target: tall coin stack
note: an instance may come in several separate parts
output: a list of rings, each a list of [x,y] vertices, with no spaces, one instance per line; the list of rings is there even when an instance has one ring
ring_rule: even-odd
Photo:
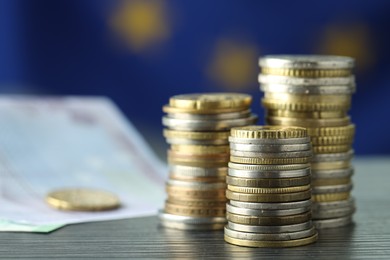
[[[312,155],[310,140],[306,129],[298,127],[260,126],[246,126],[231,129],[231,134],[229,138],[231,151],[228,173],[226,180],[228,184],[226,194],[228,201],[226,209],[228,223],[225,228],[225,241],[232,244],[251,247],[291,247],[309,244],[317,241],[317,233],[311,221],[310,159]]]
[[[257,116],[251,113],[250,108],[252,100],[251,95],[232,93],[208,93],[206,94],[195,94],[179,95],[171,97],[168,105],[164,106],[162,110],[168,114],[163,117],[164,135],[170,146],[168,153],[168,161],[170,169],[170,175],[166,185],[167,197],[164,211],[160,212],[161,224],[166,227],[191,230],[222,229],[226,223],[226,198],[225,194],[226,186],[227,165],[229,161],[229,144],[228,140],[230,127],[243,126],[253,124],[257,121]]]
[[[313,221],[317,228],[327,228],[343,226],[352,222],[352,215],[355,210],[354,200],[350,195],[352,188],[351,176],[354,172],[350,162],[353,156],[352,144],[354,136],[355,126],[351,123],[350,118],[347,114],[351,104],[351,96],[355,90],[355,82],[352,73],[354,62],[352,58],[339,56],[303,55],[291,56],[273,55],[260,58],[259,63],[263,72],[259,75],[260,88],[265,94],[262,103],[267,110],[267,116],[266,120],[269,125],[292,126],[299,126],[307,128],[313,147],[314,156],[311,164],[312,170],[312,197],[313,203],[312,207]]]

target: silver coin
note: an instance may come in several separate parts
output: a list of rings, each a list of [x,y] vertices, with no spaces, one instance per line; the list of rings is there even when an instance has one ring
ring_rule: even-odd
[[[293,202],[277,203],[263,203],[245,202],[233,200],[230,200],[229,203],[234,206],[242,208],[258,210],[285,210],[290,209],[305,208],[309,208],[312,204],[311,200],[306,200]]]
[[[326,219],[343,217],[351,215],[355,212],[355,207],[343,207],[345,208],[340,208],[328,210],[312,210],[312,218],[315,219]]]
[[[214,114],[201,114],[181,113],[168,113],[168,117],[171,118],[179,119],[194,120],[221,120],[232,119],[245,118],[249,117],[251,113],[250,109],[249,109],[237,112],[222,113]]]
[[[188,145],[228,145],[229,143],[227,139],[215,139],[203,140],[199,140],[183,138],[166,138],[166,142],[169,144]]]
[[[226,176],[228,172],[228,168],[226,167],[211,168],[195,167],[190,166],[174,165],[173,164],[169,166],[171,172],[178,175],[193,177],[213,177]]]
[[[355,207],[355,201],[353,197],[350,198],[346,200],[329,202],[313,202],[312,205],[312,210],[314,210],[318,211],[323,210],[323,211],[336,209],[341,208],[351,207]]]
[[[262,165],[242,164],[230,162],[228,164],[229,168],[240,170],[255,171],[279,171],[296,170],[305,169],[311,166],[309,165],[311,164],[300,164],[280,165]]]
[[[171,179],[167,181],[166,185],[171,187],[173,186],[178,187],[183,187],[191,189],[201,190],[205,190],[222,189],[226,188],[226,183],[204,183],[189,181],[171,180]]]
[[[230,213],[241,215],[249,216],[268,217],[281,216],[285,216],[301,214],[307,212],[311,210],[310,206],[308,207],[304,207],[291,209],[273,210],[267,210],[261,209],[261,210],[242,208],[234,206],[228,203],[226,205],[226,211]]]
[[[259,64],[261,67],[274,68],[299,69],[350,69],[354,67],[354,59],[349,57],[342,56],[326,55],[268,55],[259,58]]]
[[[224,223],[203,224],[191,224],[178,222],[165,220],[166,219],[161,219],[160,222],[161,226],[168,228],[183,230],[219,230],[223,229],[226,224]]]
[[[312,194],[317,194],[334,193],[340,193],[352,191],[353,185],[351,182],[350,184],[336,185],[318,186],[312,187]]]
[[[346,226],[352,223],[352,216],[348,216],[344,217],[330,219],[320,220],[314,220],[312,221],[314,225],[317,229],[321,229],[334,228],[339,227]]]
[[[310,168],[301,169],[299,170],[277,171],[258,171],[240,170],[229,168],[228,171],[229,176],[245,178],[290,178],[299,177],[310,176]]]
[[[285,93],[294,94],[317,95],[334,95],[339,94],[344,95],[342,94],[349,95],[355,92],[356,88],[354,84],[341,86],[323,86],[315,85],[311,86],[299,85],[293,85],[271,84],[260,84],[260,90],[265,92],[274,93]]]
[[[230,149],[235,150],[253,152],[272,152],[270,153],[283,152],[302,151],[306,151],[311,149],[311,144],[309,143],[302,144],[282,145],[268,145],[250,144],[246,144],[230,143]]]
[[[312,155],[312,151],[310,150],[303,151],[287,152],[272,152],[267,153],[257,152],[252,152],[236,150],[230,150],[230,154],[234,156],[242,157],[246,157],[271,158],[294,158],[311,157]]]
[[[229,236],[230,237],[238,239],[251,240],[259,241],[263,240],[268,241],[282,241],[293,240],[313,236],[316,232],[314,226],[308,229],[295,232],[277,233],[268,234],[266,233],[253,233],[237,231],[230,229],[229,226],[225,226],[224,231],[225,235]]]
[[[311,171],[311,175],[312,179],[316,179],[339,178],[345,178],[353,176],[354,170],[352,167],[350,167],[345,169],[329,170],[313,170]]]
[[[259,74],[258,79],[259,83],[262,84],[272,85],[275,84],[289,85],[310,86],[316,85],[325,86],[334,86],[345,85],[349,86],[351,85],[355,85],[355,80],[354,76],[342,77],[332,77],[310,78],[302,78],[286,76],[272,75]]]
[[[310,229],[313,225],[311,221],[306,222],[292,225],[276,226],[259,226],[240,224],[235,223],[231,222],[228,222],[228,225],[229,229],[237,231],[253,233],[261,233],[266,234],[275,233],[279,233],[296,232],[305,230]]]
[[[227,130],[233,127],[240,126],[250,125],[256,123],[257,119],[258,119],[257,115],[251,114],[251,116],[246,118],[233,119],[225,120],[193,120],[177,119],[164,116],[162,120],[163,125],[171,129],[187,131],[208,131],[223,130]]]
[[[224,217],[201,217],[183,216],[166,213],[162,210],[160,210],[159,213],[159,218],[162,220],[173,222],[188,224],[197,225],[221,224],[222,224],[226,223],[226,218]]]
[[[352,159],[354,154],[354,150],[351,149],[351,150],[345,153],[336,153],[318,154],[314,154],[312,158],[312,162],[325,162],[344,161],[350,160]]]
[[[310,143],[310,137],[296,138],[276,139],[269,139],[243,138],[239,138],[230,136],[229,138],[229,142],[231,143],[244,144],[265,145],[284,145],[301,144],[305,144]]]

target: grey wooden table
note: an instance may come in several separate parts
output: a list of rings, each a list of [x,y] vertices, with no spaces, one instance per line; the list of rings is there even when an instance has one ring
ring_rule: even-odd
[[[294,248],[277,249],[249,248],[235,246],[223,242],[223,231],[205,232],[187,232],[165,229],[159,226],[157,216],[124,220],[72,225],[68,226],[49,234],[11,233],[5,232],[0,234],[0,258],[17,258],[36,259],[49,258],[53,259],[66,258],[100,258],[104,259],[115,258],[144,258],[209,259],[219,258],[224,259],[245,259],[249,258],[276,259],[304,259],[308,258],[323,259],[390,259],[390,157],[359,158],[355,160],[354,195],[357,201],[358,210],[354,218],[355,224],[347,227],[320,231],[319,241],[312,245]]]

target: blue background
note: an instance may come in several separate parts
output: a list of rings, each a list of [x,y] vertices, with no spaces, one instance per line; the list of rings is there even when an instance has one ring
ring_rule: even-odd
[[[255,99],[252,108],[260,117],[260,123],[264,122],[262,109],[258,103],[262,94],[259,90],[257,80],[258,69],[257,60],[260,55],[273,54],[308,54],[313,53],[347,55],[357,58],[357,92],[353,97],[353,105],[350,113],[358,128],[354,146],[357,154],[390,154],[390,123],[388,119],[390,87],[390,1],[381,0],[361,1],[286,1],[180,0],[164,1],[138,0],[128,1],[98,0],[0,0],[0,93],[26,93],[58,95],[105,95],[113,99],[158,152],[165,148],[161,125],[162,107],[172,95],[192,92],[231,91],[251,93]]]

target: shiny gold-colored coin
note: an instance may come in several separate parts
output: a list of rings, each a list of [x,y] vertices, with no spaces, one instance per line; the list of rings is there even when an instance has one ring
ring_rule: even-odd
[[[198,140],[203,140],[224,139],[228,139],[229,135],[230,135],[230,131],[212,132],[201,132],[181,131],[166,129],[164,129],[163,132],[164,137],[169,138],[187,139]]]
[[[266,98],[264,98],[260,101],[265,108],[274,110],[278,110],[301,111],[348,111],[350,107],[351,103],[349,102],[341,102],[343,103],[338,102],[314,103],[292,102],[283,101]]]
[[[208,199],[225,198],[225,189],[203,190],[205,189],[195,189],[181,188],[173,186],[166,186],[166,190],[169,197],[179,199],[193,199],[193,200],[197,199],[201,200],[202,199]]]
[[[230,150],[230,149],[229,145],[182,145],[172,144],[171,146],[171,150],[177,152],[177,153],[192,154],[228,154]]]
[[[255,179],[241,178],[229,176],[226,176],[226,181],[228,185],[231,185],[245,187],[253,187],[276,188],[289,187],[300,186],[310,184],[311,179],[310,176],[293,178],[286,178],[264,179]]]
[[[170,98],[169,103],[170,106],[178,108],[193,109],[201,110],[218,109],[224,109],[242,107],[249,107],[253,98],[250,95],[237,93],[201,93],[199,94],[191,94],[177,95]]]
[[[164,105],[162,111],[163,109],[163,112],[171,114],[178,113],[198,114],[202,115],[203,114],[213,114],[213,115],[221,113],[226,113],[243,111],[249,109],[246,107],[229,108],[225,109],[207,109],[201,110],[189,108],[180,108],[172,107],[168,105]]]
[[[355,125],[353,124],[349,124],[345,126],[333,127],[313,127],[307,128],[308,133],[310,137],[319,136],[354,136],[355,130]]]
[[[170,197],[165,201],[170,204],[188,207],[203,207],[208,208],[212,207],[221,208],[225,208],[226,206],[227,199],[226,198],[222,198],[206,200],[187,200],[175,199]]]
[[[217,176],[213,177],[203,176],[194,176],[182,175],[178,174],[170,173],[169,178],[172,180],[176,180],[192,182],[209,183],[224,183],[225,181],[226,176]]]
[[[350,69],[302,69],[280,68],[276,68],[262,67],[261,70],[262,74],[271,75],[287,76],[292,77],[314,78],[329,77],[346,77],[351,76],[352,73]]]
[[[101,211],[114,209],[119,207],[120,203],[119,198],[115,195],[109,192],[101,190],[84,188],[70,188],[68,189],[64,189],[56,190],[51,192],[46,195],[46,202],[51,206],[55,208],[63,210],[76,211]]]
[[[310,161],[310,157],[296,158],[271,158],[251,157],[246,157],[230,156],[230,161],[235,163],[248,164],[266,164],[270,165],[275,164],[302,164],[309,163]]]
[[[192,154],[188,154],[178,153],[174,151],[170,150],[168,150],[168,162],[169,164],[173,164],[185,166],[200,167],[226,167],[229,161],[229,157],[228,154],[207,154],[203,155],[199,154],[198,155]]]
[[[331,202],[336,201],[345,200],[349,199],[350,195],[350,192],[342,192],[340,193],[331,193],[317,194],[313,194],[311,199],[312,199],[313,202]]]
[[[225,216],[226,212],[226,211],[225,207],[218,208],[216,207],[208,207],[210,208],[202,207],[190,207],[177,205],[166,203],[165,206],[165,212],[171,214],[187,216],[204,217],[220,217]]]
[[[233,192],[243,193],[250,194],[282,194],[300,192],[305,191],[310,189],[310,184],[306,185],[292,187],[272,188],[248,187],[246,187],[229,185],[228,184],[227,189]]]
[[[266,115],[272,117],[283,117],[304,118],[323,119],[334,118],[341,118],[347,116],[347,112],[342,110],[336,111],[299,111],[279,110],[274,110],[270,109],[266,111]]]
[[[239,239],[230,237],[225,234],[224,237],[225,241],[231,244],[237,245],[240,246],[252,247],[256,247],[263,248],[261,247],[274,248],[294,247],[301,246],[311,244],[317,241],[318,237],[318,233],[316,233],[312,236],[308,237],[299,239],[283,241],[267,241],[249,240]]]
[[[341,161],[325,162],[318,162],[314,163],[314,162],[311,163],[311,167],[312,171],[323,170],[329,170],[344,169],[349,168],[351,165],[350,159],[345,161]]]
[[[312,187],[321,186],[338,185],[342,185],[351,183],[351,178],[349,177],[345,177],[347,178],[337,178],[317,179],[313,179],[311,183]]]
[[[239,224],[251,225],[268,226],[290,225],[303,223],[308,221],[311,220],[311,213],[309,210],[308,212],[300,214],[287,216],[280,216],[264,217],[254,216],[240,215],[227,212],[226,215],[226,219],[231,222]]]
[[[297,127],[293,127],[287,126],[289,127],[271,126],[246,126],[242,127],[236,127],[231,129],[231,137],[241,138],[262,139],[279,139],[298,138],[307,137],[307,132],[305,128]]]
[[[313,152],[317,154],[336,153],[342,153],[347,152],[351,149],[351,145],[347,144],[348,145],[338,145],[320,146],[313,146],[312,148]]]
[[[310,95],[294,94],[279,92],[264,92],[264,98],[272,100],[276,100],[289,103],[308,103],[312,104],[317,103],[339,103],[337,104],[350,103],[351,101],[351,95],[349,94],[340,94],[324,95],[326,94],[320,95]]]
[[[234,200],[246,202],[288,202],[305,200],[310,198],[311,196],[311,191],[310,189],[305,191],[292,193],[278,194],[253,194],[234,192],[228,189],[227,191],[226,189],[226,197],[231,200]]]
[[[350,117],[346,116],[348,117],[339,118],[325,119],[303,119],[299,118],[277,117],[266,117],[267,124],[274,125],[287,126],[291,125],[305,127],[334,127],[345,126],[350,124]]]
[[[345,135],[343,136],[315,136],[311,137],[311,141],[313,145],[317,146],[336,145],[344,145],[346,144],[351,145],[353,141],[354,136],[352,135],[349,136]]]

